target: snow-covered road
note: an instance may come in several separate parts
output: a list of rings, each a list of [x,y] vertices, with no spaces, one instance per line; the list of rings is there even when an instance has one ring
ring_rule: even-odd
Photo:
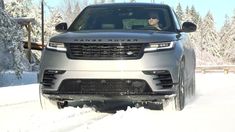
[[[38,84],[32,84],[35,83],[32,79],[25,79],[28,78],[36,78],[36,74],[27,73],[27,77],[23,77],[19,86],[0,87],[0,132],[10,131],[17,132],[32,132],[58,131],[65,132],[69,131],[78,132],[98,132],[96,131],[109,132],[132,131],[137,132],[144,131],[187,132],[235,132],[235,95],[234,97],[235,89],[235,74],[224,75],[223,73],[201,74],[196,74],[196,83],[197,91],[196,98],[187,104],[184,110],[180,112],[166,111],[157,111],[140,108],[128,108],[127,111],[119,111],[115,114],[99,113],[90,108],[68,108],[61,110],[57,110],[43,111],[40,109],[38,93]],[[15,84],[15,79],[11,79],[10,83],[11,85]],[[10,79],[5,78],[4,82]],[[7,86],[6,82],[3,86]],[[2,79],[0,76],[0,82]]]

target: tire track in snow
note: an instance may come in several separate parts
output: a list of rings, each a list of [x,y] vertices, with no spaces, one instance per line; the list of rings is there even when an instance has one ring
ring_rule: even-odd
[[[86,128],[94,123],[107,117],[112,115],[113,114],[104,113],[100,113],[96,112],[93,110],[90,111],[85,113],[86,114],[78,113],[80,114],[73,116],[75,117],[71,117],[71,119],[67,119],[67,121],[71,122],[71,124],[65,124],[67,125],[60,127],[62,128],[57,128],[56,132],[60,131],[63,132],[67,132],[76,130],[78,128]]]
[[[19,104],[7,106],[5,107],[0,107],[0,118],[1,116],[0,122],[1,126],[0,127],[0,131],[36,131],[40,132],[42,131],[47,132],[51,132],[56,131],[54,132],[63,131],[61,132],[68,131],[72,131],[77,128],[84,127],[91,125],[91,124],[108,116],[112,114],[104,113],[100,113],[91,108],[74,108],[70,107],[60,110],[42,110],[38,101],[33,101],[35,102],[27,102]]]

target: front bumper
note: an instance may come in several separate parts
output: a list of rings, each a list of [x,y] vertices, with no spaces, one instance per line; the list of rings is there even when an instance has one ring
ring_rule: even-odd
[[[90,101],[88,102],[96,101],[100,102],[107,101],[118,101],[135,102],[153,101],[157,101],[159,102],[163,100],[163,99],[167,99],[172,98],[176,96],[175,91],[166,91],[164,92],[152,93],[148,95],[96,95],[88,94],[84,95],[70,94],[44,94],[44,96],[53,100],[62,101],[76,101],[83,102]]]
[[[178,83],[178,79],[179,63],[181,56],[181,52],[175,50],[171,50],[163,51],[159,52],[145,53],[141,59],[135,60],[72,60],[67,58],[66,53],[49,50],[45,49],[41,61],[39,76],[38,80],[42,85],[45,71],[50,70],[66,71],[61,74],[57,74],[53,80],[53,84],[49,87],[41,87],[44,94],[52,95],[49,98],[55,98],[74,99],[83,99],[87,97],[90,99],[89,95],[85,95],[63,94],[58,93],[60,85],[64,80],[69,79],[104,79],[137,79],[146,81],[151,89],[152,93],[149,94],[152,96],[144,95],[124,95],[119,98],[134,99],[134,101],[136,97],[144,99],[144,98],[148,99],[165,97],[165,95],[170,95],[174,94]],[[153,75],[146,74],[146,71],[169,71],[172,81],[172,88],[164,88],[157,86],[158,80],[154,80],[155,76]],[[107,99],[109,98],[98,95],[98,98],[94,99]],[[109,99],[112,99],[116,96],[111,96],[113,97]]]

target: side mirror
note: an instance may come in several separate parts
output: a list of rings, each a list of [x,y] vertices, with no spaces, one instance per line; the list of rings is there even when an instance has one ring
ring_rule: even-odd
[[[55,30],[58,32],[63,32],[67,31],[68,27],[67,23],[60,23],[55,26]]]
[[[192,32],[196,31],[197,27],[194,23],[190,22],[184,22],[182,26],[182,30],[180,31],[185,32]]]

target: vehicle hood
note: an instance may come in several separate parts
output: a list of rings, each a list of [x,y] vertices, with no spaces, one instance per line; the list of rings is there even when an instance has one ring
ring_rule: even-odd
[[[171,32],[167,32],[145,31],[81,31],[79,32],[68,32],[57,35],[51,38],[50,41],[54,42],[71,43],[139,43],[156,42],[175,41],[179,39],[180,39],[180,35],[176,33]]]

